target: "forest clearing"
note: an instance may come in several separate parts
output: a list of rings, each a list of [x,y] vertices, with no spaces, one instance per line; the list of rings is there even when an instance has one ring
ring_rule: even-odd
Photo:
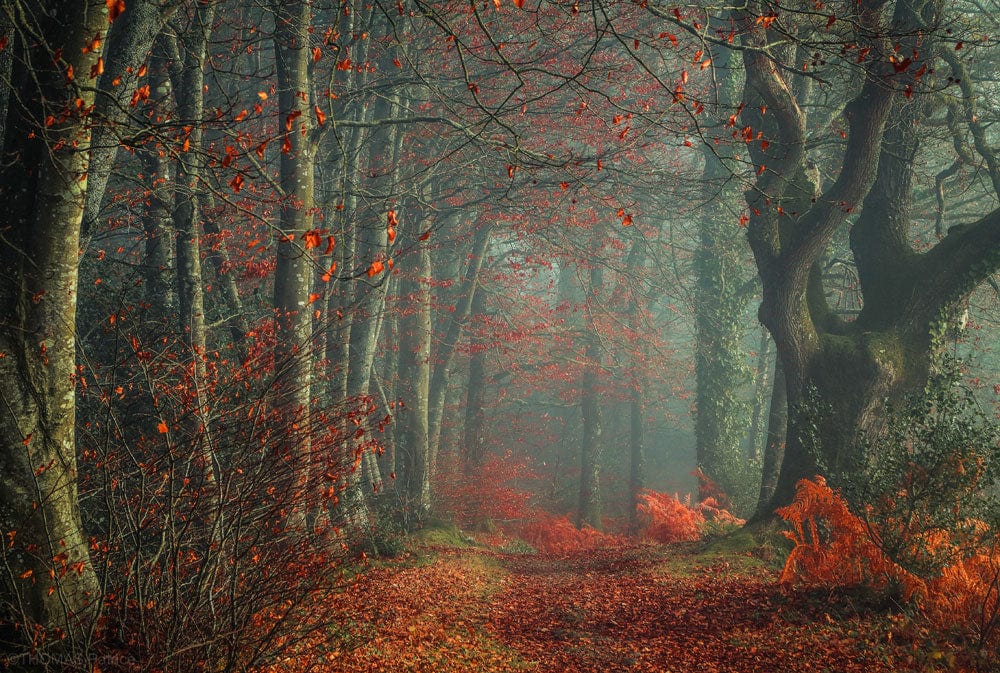
[[[0,0],[0,668],[29,673],[316,673],[346,671],[563,671],[1000,673],[1000,5],[1000,0],[94,0]]]

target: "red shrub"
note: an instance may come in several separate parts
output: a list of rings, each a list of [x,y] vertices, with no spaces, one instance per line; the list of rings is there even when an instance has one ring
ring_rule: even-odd
[[[880,590],[895,582],[902,587],[904,596],[916,602],[921,616],[936,628],[943,630],[957,629],[971,636],[982,648],[994,639],[1000,626],[1000,542],[986,543],[973,555],[945,565],[937,576],[925,581],[908,572],[890,559],[876,544],[879,533],[850,511],[843,497],[828,486],[822,476],[811,480],[800,480],[793,503],[776,511],[794,528],[784,534],[796,544],[787,560],[779,581],[785,585],[832,586],[862,585]],[[930,554],[945,554],[952,558],[953,541],[945,531],[935,531],[933,535],[924,535],[918,542]]]
[[[566,516],[559,517],[541,511],[536,519],[523,526],[520,533],[521,538],[543,553],[564,554],[619,545],[624,540],[617,536],[603,533],[585,525],[581,530],[575,527]]]
[[[676,496],[645,489],[640,495],[641,502],[637,506],[641,518],[640,530],[642,536],[662,543],[669,543],[696,540],[701,537],[705,516],[697,509],[690,506],[690,495],[685,502],[681,502]]]

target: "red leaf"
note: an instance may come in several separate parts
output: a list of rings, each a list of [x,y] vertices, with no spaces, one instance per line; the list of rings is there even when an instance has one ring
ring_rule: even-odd
[[[242,176],[238,174],[230,181],[230,185],[235,193],[239,193],[242,188],[244,180]]]
[[[323,53],[321,47],[314,47],[312,50],[312,54],[314,62],[319,61],[322,57]]]
[[[513,0],[514,3],[517,8],[521,9],[524,7],[525,1],[526,0]]]
[[[314,109],[317,121],[317,123],[321,126],[325,124],[326,115],[324,111],[323,112],[317,104]]]

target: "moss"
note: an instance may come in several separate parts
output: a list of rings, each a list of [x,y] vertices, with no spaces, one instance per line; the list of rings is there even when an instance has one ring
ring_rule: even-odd
[[[422,529],[411,536],[411,544],[415,547],[441,547],[468,548],[478,546],[474,541],[453,524],[441,522],[437,522]]]
[[[657,565],[661,572],[684,576],[696,574],[710,568],[724,566],[728,571],[749,573],[773,570],[781,567],[788,552],[786,539],[775,532],[763,536],[757,527],[744,527],[724,535],[710,537],[697,542],[672,545],[668,548],[672,553],[665,554],[665,559]]]

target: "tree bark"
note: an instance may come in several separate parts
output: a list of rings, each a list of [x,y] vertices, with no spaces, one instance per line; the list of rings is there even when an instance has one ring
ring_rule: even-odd
[[[703,148],[704,166],[702,177],[704,200],[698,220],[698,245],[693,263],[696,276],[694,291],[696,404],[695,409],[695,433],[697,467],[731,495],[738,496],[745,478],[745,462],[742,446],[751,410],[743,398],[743,390],[750,378],[743,343],[748,327],[745,319],[754,286],[745,267],[745,243],[732,234],[739,195],[737,181],[732,178],[736,168],[731,144]],[[741,72],[731,61],[736,59],[729,49],[718,49],[712,55],[712,63],[718,75],[713,97],[718,119],[724,119],[736,109]],[[699,500],[710,494],[701,491]]]
[[[766,519],[773,515],[771,504],[776,487],[784,454],[787,432],[787,420],[788,416],[786,383],[780,359],[775,361],[764,451],[762,461],[762,475],[760,492],[754,519]]]
[[[283,139],[279,172],[282,191],[274,291],[274,307],[277,338],[275,357],[276,376],[275,388],[286,424],[283,450],[291,461],[293,476],[292,508],[289,525],[305,529],[306,509],[304,499],[309,480],[311,453],[310,428],[312,366],[311,332],[312,322],[309,306],[312,272],[311,256],[305,245],[305,234],[312,228],[314,204],[314,175],[315,147],[312,135],[311,82],[309,67],[309,38],[311,19],[311,3],[306,0],[288,0],[275,4],[275,33],[274,37],[279,105],[279,133]]]
[[[431,310],[429,281],[431,276],[431,258],[427,245],[422,245],[417,252],[417,266],[413,271],[414,277],[404,284],[403,293],[411,304],[411,314],[401,321],[403,334],[400,358],[401,382],[401,396],[405,402],[404,429],[402,446],[405,468],[404,472],[406,499],[405,511],[411,527],[419,527],[426,519],[431,507],[429,420],[430,355],[431,339]]]
[[[49,631],[48,639],[58,642],[60,632],[67,637],[62,646],[72,649],[82,645],[89,635],[88,618],[101,600],[98,579],[91,564],[79,507],[75,445],[76,382],[81,374],[76,367],[76,312],[81,225],[90,162],[91,120],[87,112],[95,97],[87,78],[103,51],[91,42],[108,29],[108,16],[104,1],[63,0],[44,3],[45,12],[9,16],[14,29],[8,49],[16,50],[11,101],[4,140],[0,192],[4,199],[0,263],[5,271],[0,278],[0,441],[0,526],[6,532],[16,531],[2,553],[10,573],[1,579],[3,614],[0,619],[21,622],[20,632],[31,638],[33,621]]]
[[[588,525],[597,530],[602,530],[602,515],[600,481],[602,450],[602,434],[599,401],[597,389],[602,357],[602,347],[593,314],[603,287],[603,270],[598,260],[594,260],[590,269],[588,304],[590,311],[584,366],[580,381],[580,402],[582,429],[581,448],[581,469],[578,514],[578,526]]]
[[[173,88],[178,115],[187,130],[179,154],[173,216],[176,235],[177,291],[181,339],[191,363],[192,408],[183,410],[184,418],[181,441],[190,442],[196,467],[211,498],[217,497],[215,458],[210,433],[206,362],[207,346],[200,228],[204,123],[204,66],[214,13],[214,4],[201,4],[178,42],[178,54],[172,68],[174,77]]]
[[[438,350],[430,386],[430,429],[431,465],[432,473],[440,447],[441,428],[446,396],[455,350],[471,311],[483,261],[490,238],[491,229],[490,225],[481,225],[475,235],[464,279],[458,293],[457,304],[449,322],[447,330]]]
[[[467,478],[478,474],[485,460],[485,431],[486,345],[485,340],[475,329],[470,336],[470,355],[465,412],[464,438],[462,450],[462,461],[464,474]],[[473,324],[478,316],[484,316],[486,309],[486,295],[481,286],[475,287],[471,311]]]
[[[151,0],[131,0],[125,4],[125,11],[115,20],[107,36],[109,45],[103,74],[97,78],[98,92],[95,101],[94,117],[98,122],[93,131],[92,165],[88,178],[88,187],[83,222],[84,232],[91,231],[97,222],[118,150],[123,141],[136,131],[128,117],[133,108],[130,99],[139,85],[139,71],[148,56],[153,44],[168,20],[183,3],[179,2],[162,3]]]

